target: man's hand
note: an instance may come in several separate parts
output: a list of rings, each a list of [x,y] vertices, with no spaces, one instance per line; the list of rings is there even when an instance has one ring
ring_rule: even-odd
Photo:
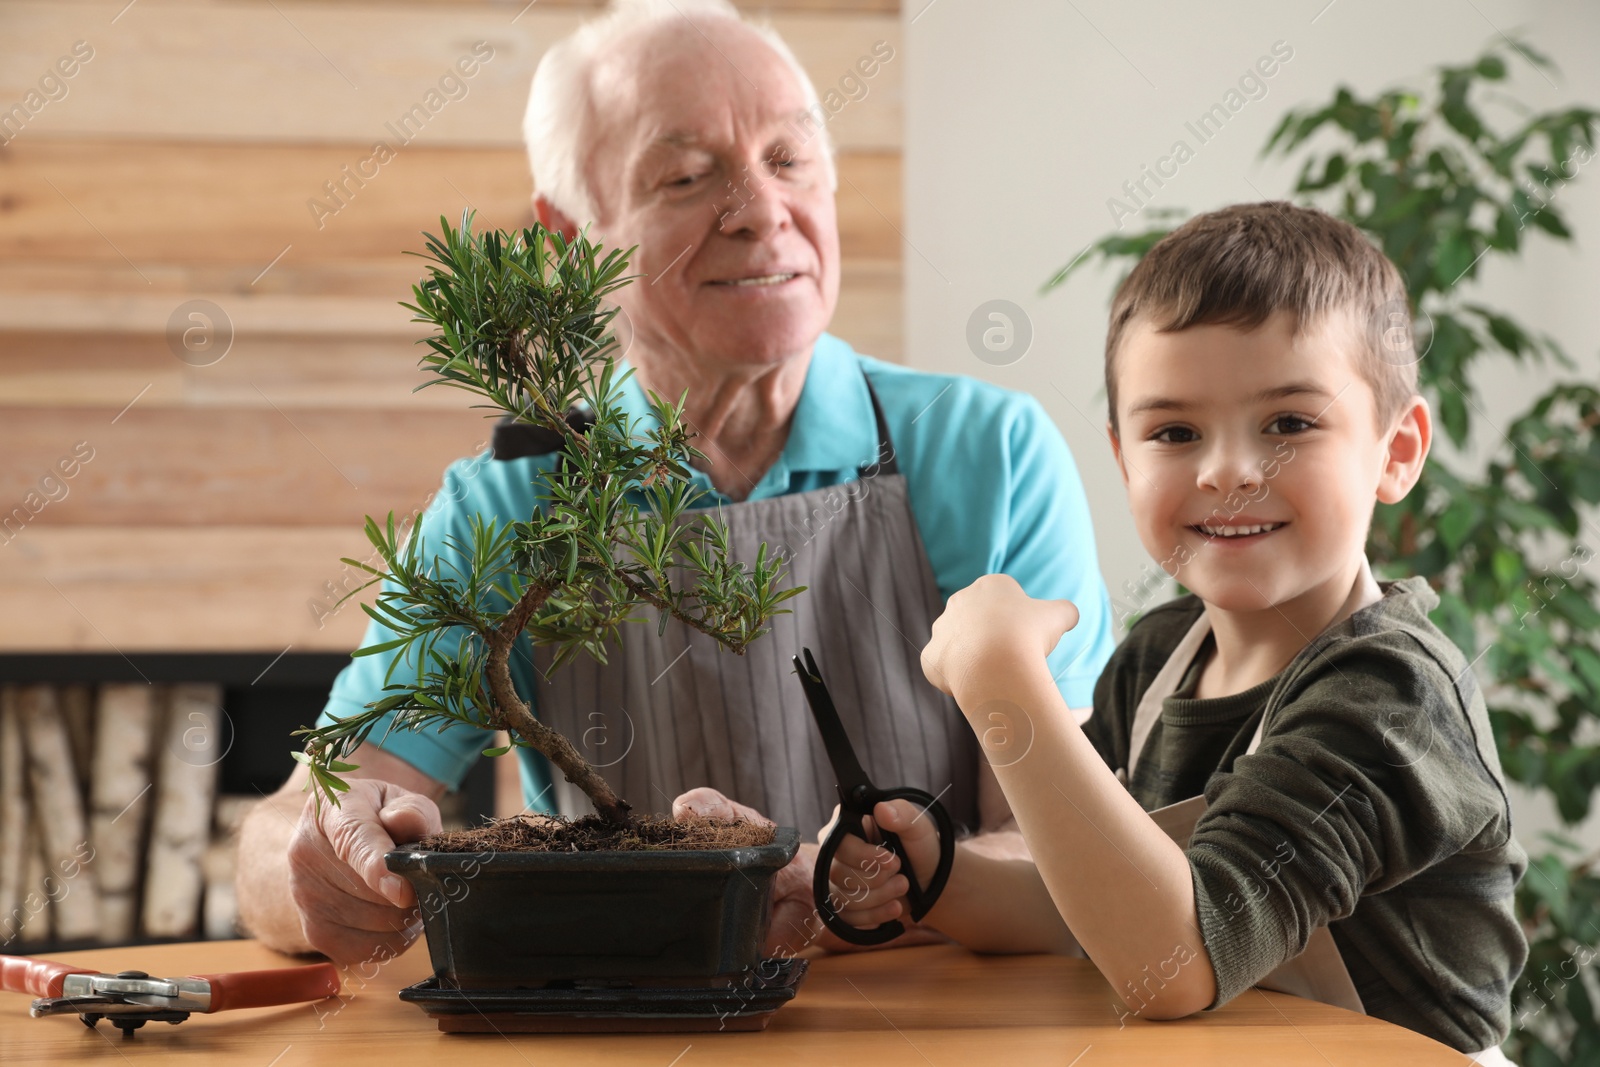
[[[320,815],[309,797],[288,846],[289,890],[300,915],[304,936],[312,947],[340,965],[398,955],[414,941],[423,928],[414,892],[405,879],[388,871],[382,856],[396,846],[442,830],[439,808],[431,798],[379,779],[348,778],[349,791],[342,794],[340,807],[323,800]]]
[[[959,699],[959,691],[976,668],[983,665],[1001,669],[1021,656],[1029,660],[1048,656],[1063,635],[1078,623],[1079,614],[1074,604],[1065,600],[1038,600],[1028,597],[1014,578],[1003,574],[981,576],[968,587],[954,594],[933,626],[930,639],[921,654],[922,667],[930,684]]]
[[[812,903],[811,881],[818,849],[816,845],[802,844],[795,857],[775,875],[773,885],[773,915],[763,954],[769,957],[795,955],[808,944],[818,941],[815,931],[822,929]],[[688,815],[727,820],[742,818],[761,825],[774,825],[772,821],[753,809],[733,801],[713,788],[701,787],[682,794],[673,802],[672,813],[676,820]]]

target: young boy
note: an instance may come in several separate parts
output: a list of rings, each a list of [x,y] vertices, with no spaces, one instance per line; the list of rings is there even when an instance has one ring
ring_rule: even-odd
[[[1430,445],[1430,409],[1417,392],[1405,293],[1398,271],[1353,227],[1315,210],[1267,202],[1200,215],[1154,246],[1117,292],[1106,346],[1108,433],[1144,548],[1192,594],[1145,611],[1097,681],[1092,718],[1080,729],[1059,698],[1044,657],[1078,616],[1070,602],[1030,600],[1009,577],[989,575],[951,598],[922,656],[928,679],[955,697],[983,743],[1035,862],[994,859],[960,846],[950,883],[925,922],[978,950],[1063,949],[1074,936],[1136,1016],[1171,1019],[1224,1004],[1256,983],[1367,1012],[1496,1063],[1509,1025],[1509,993],[1528,952],[1511,900],[1527,859],[1515,841],[1492,731],[1469,663],[1427,618],[1438,599],[1423,578],[1376,583],[1363,552],[1375,502],[1399,502],[1416,483]],[[846,920],[867,927],[902,914],[906,880],[886,853],[864,844],[840,851],[831,879],[845,890]],[[877,824],[901,835],[924,883],[936,861],[931,823],[903,801],[878,806]]]

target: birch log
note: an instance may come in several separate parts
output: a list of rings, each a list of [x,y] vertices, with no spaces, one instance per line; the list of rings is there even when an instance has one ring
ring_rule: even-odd
[[[90,845],[80,787],[75,770],[70,739],[54,686],[29,685],[18,688],[17,697],[29,766],[29,780],[34,801],[35,823],[42,837],[45,869],[41,886],[52,901],[53,929],[56,940],[70,942],[93,940],[98,936],[99,910],[93,874],[83,862]]]
[[[30,818],[27,826],[23,874],[22,923],[20,927],[18,940],[20,947],[25,953],[51,942],[52,906],[45,887],[47,868],[44,857],[42,838],[36,819]]]
[[[201,863],[208,842],[217,769],[231,735],[221,704],[221,688],[213,685],[179,685],[171,687],[157,755],[159,766],[142,914],[144,935],[151,937],[192,939],[198,935],[204,881]]]
[[[102,937],[109,944],[122,944],[136,939],[139,883],[153,786],[150,754],[155,726],[155,688],[146,684],[108,684],[100,688],[95,713],[95,736],[91,796],[91,839],[98,882]]]
[[[92,777],[92,763],[94,728],[94,692],[91,686],[80,684],[69,684],[57,686],[57,698],[71,748],[75,775],[83,802],[88,804]]]
[[[27,917],[24,901],[24,871],[31,840],[29,798],[25,780],[26,766],[20,720],[16,705],[16,692],[13,686],[0,686],[0,952],[15,951],[14,942]]]

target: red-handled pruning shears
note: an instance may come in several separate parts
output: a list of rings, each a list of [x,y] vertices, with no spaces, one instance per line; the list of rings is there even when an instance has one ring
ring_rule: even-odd
[[[58,962],[27,957],[0,955],[0,990],[37,996],[29,1011],[33,1017],[76,1012],[91,1029],[103,1017],[122,1030],[126,1039],[147,1022],[162,1021],[177,1024],[193,1013],[211,1013],[234,1009],[274,1006],[321,999],[339,994],[340,986],[337,970],[331,963],[286,968],[156,979],[143,972],[131,970],[112,974]]]

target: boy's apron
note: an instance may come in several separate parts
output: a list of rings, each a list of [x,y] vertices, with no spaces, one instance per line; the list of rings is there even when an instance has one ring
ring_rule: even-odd
[[[1352,981],[1327,925],[1315,928],[1302,954],[1288,960],[1256,984],[1260,988],[1285,993],[1366,1014]],[[1169,657],[1137,705],[1131,735],[1125,785],[1132,782],[1134,768],[1152,730],[1162,713],[1163,701],[1176,691],[1211,628],[1207,617],[1203,612]],[[1204,796],[1198,795],[1148,813],[1178,846],[1186,849],[1198,821],[1208,807]],[[1516,1067],[1496,1046],[1473,1055],[1474,1061],[1482,1067]],[[1265,722],[1264,715],[1245,753],[1254,753],[1262,740]]]
[[[667,811],[678,794],[706,785],[778,822],[810,834],[828,822],[837,799],[835,778],[791,660],[805,646],[813,650],[866,771],[881,785],[914,785],[938,796],[956,824],[977,829],[976,739],[954,702],[925,681],[919,657],[943,604],[917,528],[878,400],[868,383],[879,439],[878,459],[862,465],[860,480],[828,488],[708,508],[727,524],[731,558],[752,562],[762,542],[790,558],[785,582],[808,587],[740,657],[678,620],[669,620],[658,639],[654,612],[645,624],[626,626],[622,647],[608,643],[605,665],[582,655],[551,673],[552,650],[535,645],[536,710],[541,720],[565,734],[637,812]],[[592,810],[586,795],[555,773],[554,796],[559,811],[572,815]]]
[[[1366,1014],[1327,926],[1316,927],[1304,951],[1257,983],[1261,988],[1287,993]],[[1177,689],[1211,627],[1203,612],[1164,664],[1137,705],[1130,740],[1127,782],[1132,783],[1134,770],[1145,743],[1162,713],[1163,701]],[[1187,848],[1195,826],[1208,807],[1204,795],[1198,795],[1150,812],[1152,818],[1181,848]],[[1254,753],[1262,738],[1262,725],[1258,727],[1245,754]]]

